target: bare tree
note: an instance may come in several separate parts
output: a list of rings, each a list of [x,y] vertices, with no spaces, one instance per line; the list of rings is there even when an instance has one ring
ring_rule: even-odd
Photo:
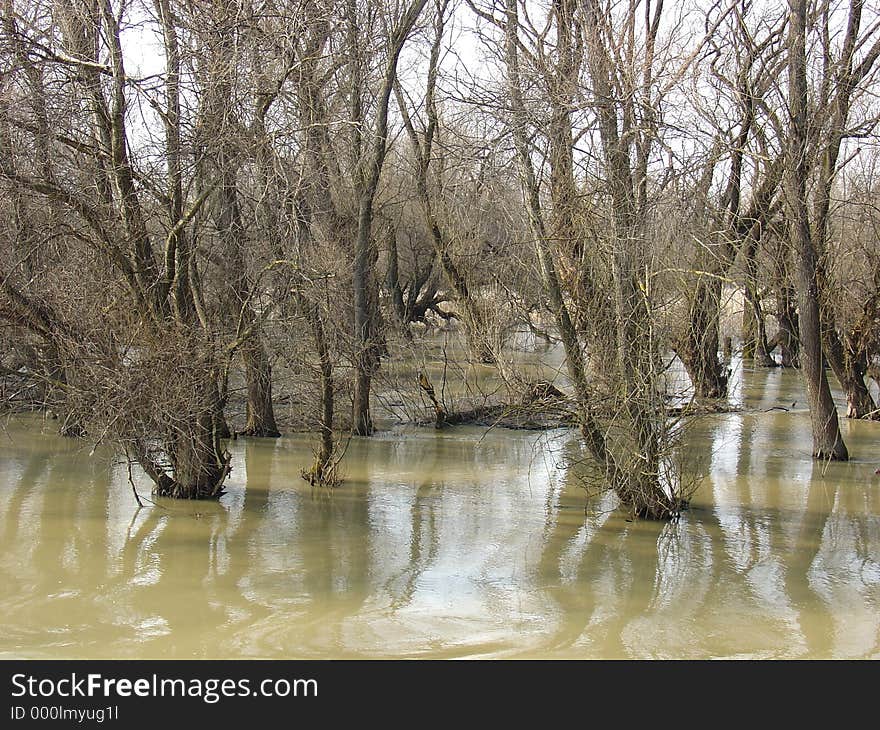
[[[867,364],[866,354],[857,347],[857,338],[850,332],[840,333],[836,325],[833,303],[835,286],[828,280],[826,254],[831,233],[831,214],[832,192],[839,170],[839,160],[845,138],[850,134],[851,108],[860,95],[860,88],[870,76],[880,54],[880,32],[876,26],[862,33],[863,0],[850,0],[846,28],[839,54],[835,54],[830,37],[831,9],[827,3],[820,7],[822,34],[823,75],[818,94],[816,114],[826,122],[812,125],[818,132],[816,173],[817,177],[812,202],[811,235],[817,254],[817,285],[820,304],[822,337],[825,355],[847,397],[847,416],[853,418],[876,417],[877,408],[864,380]],[[865,134],[876,124],[876,120],[869,120],[859,133]],[[873,43],[857,60],[857,51],[868,44],[873,36]]]
[[[528,53],[549,93],[542,100],[549,108],[548,140],[550,176],[551,224],[546,224],[539,177],[535,169],[520,59],[524,51],[520,33],[523,27],[518,0],[507,0],[503,24],[511,126],[528,214],[529,230],[535,244],[543,284],[566,354],[567,370],[574,385],[581,427],[592,456],[602,467],[606,479],[625,505],[642,516],[667,519],[677,514],[684,500],[677,484],[667,478],[663,456],[669,442],[662,391],[658,388],[659,352],[652,328],[645,242],[645,211],[648,198],[647,165],[657,125],[653,98],[653,48],[660,21],[649,13],[644,29],[647,46],[641,69],[630,64],[625,71],[612,56],[612,48],[620,50],[618,43],[634,43],[634,14],[624,15],[622,35],[616,35],[609,18],[595,2],[581,6],[561,0],[552,4],[547,15],[557,40],[551,52],[542,35],[531,32],[535,50]],[[578,195],[573,173],[572,103],[577,86],[573,83],[579,67],[585,69],[589,83],[588,103],[598,125],[603,183],[602,197],[609,206],[610,235],[608,261],[613,297],[613,326],[591,319],[589,334],[595,343],[613,342],[611,358],[596,350],[590,361],[602,373],[614,416],[603,424],[596,412],[600,394],[589,384],[584,354],[557,269],[558,254],[551,243],[557,237],[570,243],[576,234],[570,225],[577,210]],[[578,306],[607,314],[608,309],[582,298]],[[601,290],[588,282],[585,290],[593,294]],[[636,133],[636,118],[644,135]]]
[[[359,160],[355,176],[355,188],[357,199],[357,225],[353,255],[354,319],[355,335],[355,374],[352,419],[352,434],[364,436],[371,435],[374,428],[370,410],[370,394],[371,382],[379,361],[379,344],[376,324],[378,301],[371,261],[373,222],[373,206],[388,145],[388,107],[395,80],[400,53],[427,0],[415,0],[402,8],[392,19],[387,49],[387,56],[378,91],[376,107],[376,119],[372,133],[365,141],[367,147]],[[362,106],[359,100],[361,78],[358,66],[361,54],[354,48],[355,72],[353,76],[353,121],[356,138],[354,148],[360,150],[365,134],[363,127]],[[352,30],[352,37],[357,38],[357,9],[352,2],[347,10],[347,20]]]
[[[203,295],[188,258],[186,229],[207,198],[207,192],[184,207],[177,189],[179,119],[175,119],[173,80],[163,142],[166,159],[170,159],[168,209],[178,217],[166,220],[161,265],[154,252],[159,210],[147,199],[156,188],[135,167],[127,117],[129,84],[121,40],[121,13],[106,0],[57,7],[56,25],[15,30],[30,63],[42,63],[47,72],[66,82],[62,91],[73,93],[74,114],[69,128],[54,135],[65,150],[53,159],[54,171],[44,167],[28,173],[5,165],[1,175],[6,181],[56,205],[71,218],[69,242],[85,250],[95,264],[77,281],[68,281],[70,290],[57,290],[41,302],[7,282],[7,303],[19,311],[24,307],[33,332],[41,319],[45,329],[62,335],[67,362],[76,375],[65,387],[79,399],[84,418],[96,438],[118,441],[144,468],[162,495],[196,498],[218,497],[231,462],[221,443],[222,401],[217,387],[224,355],[211,340],[209,324],[198,315]],[[27,128],[8,103],[3,110],[6,124]]]
[[[432,197],[430,179],[436,139],[440,129],[440,120],[437,101],[437,83],[444,39],[444,31],[450,11],[450,0],[435,0],[433,31],[425,87],[424,113],[425,117],[421,133],[416,129],[414,115],[409,109],[405,94],[399,81],[395,82],[395,92],[398,105],[415,158],[416,190],[435,255],[446,279],[463,311],[466,329],[472,353],[479,362],[490,363],[495,362],[499,344],[487,336],[489,328],[479,299],[472,294],[471,288],[461,267],[453,260],[448,238],[435,211],[435,205]]]
[[[840,433],[837,414],[824,369],[821,339],[819,296],[816,279],[818,262],[811,234],[806,192],[806,181],[808,173],[807,83],[806,62],[807,8],[806,0],[789,0],[790,14],[789,45],[789,101],[791,128],[786,171],[786,207],[795,263],[795,278],[799,307],[799,327],[801,347],[801,368],[810,406],[813,440],[813,455],[818,459],[848,460],[848,451]]]
[[[258,300],[249,272],[249,248],[259,243],[259,233],[250,236],[242,208],[242,196],[239,171],[249,156],[244,146],[247,137],[243,132],[244,122],[236,101],[236,79],[242,76],[244,58],[238,48],[245,45],[236,27],[247,9],[236,0],[221,3],[214,3],[207,14],[196,12],[189,20],[200,47],[196,50],[199,66],[196,71],[200,104],[196,144],[204,155],[198,162],[201,174],[215,189],[212,208],[225,293],[220,297],[225,306],[224,317],[232,324],[241,316],[241,324],[247,335],[239,347],[244,364],[246,388],[246,423],[241,435],[279,437],[272,398],[272,369],[263,339],[254,302]],[[173,31],[170,27],[165,31],[167,59],[176,58],[176,52],[168,43]],[[163,20],[171,12],[169,8],[162,11]],[[176,76],[169,71],[168,79]]]

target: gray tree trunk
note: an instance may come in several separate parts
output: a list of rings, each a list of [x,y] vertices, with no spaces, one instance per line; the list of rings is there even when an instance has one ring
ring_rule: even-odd
[[[806,199],[806,181],[808,169],[807,126],[806,32],[807,22],[806,0],[789,0],[790,12],[789,55],[789,101],[791,116],[791,138],[788,152],[786,190],[786,204],[795,265],[794,275],[799,307],[799,326],[801,349],[801,371],[810,408],[813,444],[813,456],[819,459],[848,460],[848,452],[840,432],[837,413],[823,365],[819,303],[817,287],[817,257],[812,243]]]

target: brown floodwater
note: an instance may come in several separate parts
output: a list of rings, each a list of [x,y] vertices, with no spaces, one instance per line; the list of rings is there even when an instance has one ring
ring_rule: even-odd
[[[676,525],[627,520],[609,496],[587,501],[582,483],[584,452],[573,432],[558,430],[543,433],[459,427],[440,432],[427,428],[392,426],[373,439],[350,441],[343,465],[344,483],[331,492],[311,488],[298,475],[310,462],[313,439],[307,435],[230,443],[235,467],[220,503],[164,501],[138,509],[124,468],[107,450],[60,438],[38,417],[15,417],[0,432],[0,658],[86,658],[309,658],[444,657],[537,658],[880,658],[880,475],[880,424],[843,421],[843,432],[855,460],[846,464],[815,464],[810,458],[810,433],[797,372],[737,369],[731,398],[749,411],[706,417],[688,425],[683,450],[690,475],[701,478],[691,508]],[[134,474],[139,491],[147,496],[150,483]]]

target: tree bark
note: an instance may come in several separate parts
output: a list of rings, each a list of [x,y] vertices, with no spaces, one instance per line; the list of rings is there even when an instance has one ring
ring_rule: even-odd
[[[845,346],[837,332],[826,332],[824,339],[826,359],[845,393],[847,401],[847,418],[877,420],[880,416],[875,402],[865,382],[867,359],[864,353]]]
[[[276,424],[272,393],[272,369],[264,345],[255,334],[243,347],[242,351],[247,385],[246,426],[240,435],[259,437],[277,437],[281,435]]]
[[[757,263],[755,259],[759,242],[751,235],[745,242],[744,255],[746,270],[746,281],[744,287],[745,304],[743,314],[743,356],[747,358],[753,358],[755,365],[761,367],[776,367],[776,362],[770,355],[763,309],[757,287]]]
[[[799,308],[799,327],[801,347],[801,372],[806,387],[812,425],[813,455],[816,459],[848,460],[848,452],[839,429],[838,417],[823,365],[817,272],[817,257],[812,243],[806,199],[806,180],[808,171],[807,124],[806,34],[807,22],[806,0],[789,0],[790,12],[789,55],[789,101],[791,117],[791,136],[787,162],[786,199],[789,226],[795,264],[795,278]]]
[[[241,435],[260,437],[279,437],[272,399],[272,371],[260,332],[257,315],[251,302],[251,289],[248,279],[246,255],[248,246],[238,184],[236,151],[231,112],[224,106],[231,93],[230,64],[224,59],[233,54],[234,40],[231,35],[228,17],[220,17],[217,22],[225,29],[214,44],[208,47],[210,75],[203,90],[204,100],[201,120],[207,135],[203,143],[212,156],[217,189],[215,197],[214,216],[224,253],[226,288],[224,315],[250,333],[242,344],[245,377],[247,386],[246,426]]]
[[[616,277],[618,311],[628,314],[618,320],[618,371],[613,376],[626,390],[623,406],[629,417],[625,434],[636,442],[636,453],[622,452],[623,466],[606,438],[606,433],[590,408],[595,398],[587,380],[583,351],[562,290],[542,210],[540,191],[531,156],[519,64],[518,43],[519,21],[517,0],[506,0],[505,62],[507,69],[512,131],[526,204],[530,232],[534,240],[543,285],[565,350],[567,370],[574,385],[582,434],[592,456],[604,470],[605,479],[621,501],[637,515],[655,519],[669,519],[679,512],[680,506],[658,483],[656,470],[659,448],[652,415],[645,412],[637,399],[634,363],[621,342],[638,347],[632,337],[633,321],[639,321],[637,295],[628,287],[634,283],[628,276]],[[610,109],[599,110],[600,121],[615,205],[616,232],[628,212],[619,207],[620,161],[606,138]],[[563,35],[572,32],[565,24],[570,17],[566,3],[557,13],[557,33]],[[615,254],[615,268],[619,275],[621,265],[630,263],[628,248]],[[554,144],[565,145],[564,113],[557,116],[556,132],[564,136]],[[563,170],[556,170],[555,182],[564,187],[566,172],[563,160]],[[557,187],[556,202],[563,200],[565,191]],[[636,470],[629,470],[629,466],[636,463],[645,465]],[[551,104],[559,101],[559,96],[551,95]],[[555,215],[564,215],[567,211],[556,211]]]
[[[377,288],[372,262],[372,240],[373,206],[387,149],[388,115],[389,102],[397,72],[397,63],[404,44],[427,0],[412,0],[392,31],[388,54],[377,102],[377,119],[366,161],[358,154],[362,166],[357,176],[358,202],[357,231],[354,244],[352,278],[354,293],[354,341],[355,351],[353,359],[355,373],[352,409],[352,435],[370,436],[374,428],[370,407],[370,393],[372,380],[379,365],[382,346],[377,326],[378,312],[378,298],[372,291]],[[356,8],[352,7],[348,13],[353,37],[357,32]],[[358,128],[363,122],[360,104],[356,103],[352,116]],[[355,129],[355,150],[360,152],[360,129]],[[352,89],[354,100],[359,99],[360,89]],[[357,67],[361,61],[355,57],[354,63]]]
[[[714,399],[726,397],[728,376],[718,356],[719,337],[718,316],[720,309],[721,283],[718,279],[706,280],[702,278],[698,281],[691,303],[689,315],[689,325],[684,342],[677,352],[692,382],[697,399]]]
[[[320,441],[311,470],[304,472],[303,477],[312,484],[332,485],[335,480],[333,459],[334,453],[333,427],[334,413],[334,392],[333,365],[318,304],[311,304],[303,295],[297,294],[297,304],[310,326],[319,361],[320,379],[320,419],[319,423]]]

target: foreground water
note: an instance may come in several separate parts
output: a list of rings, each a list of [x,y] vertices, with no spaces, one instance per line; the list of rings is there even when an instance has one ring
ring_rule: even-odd
[[[706,417],[691,427],[686,438],[689,470],[701,479],[690,511],[674,526],[625,519],[610,498],[588,501],[582,487],[582,449],[570,431],[539,433],[493,429],[392,429],[373,439],[351,441],[344,463],[345,484],[331,492],[311,489],[298,474],[311,460],[312,440],[307,436],[231,443],[235,467],[221,503],[164,502],[137,509],[125,469],[108,452],[56,437],[36,417],[11,420],[0,434],[0,657],[132,658],[546,657],[551,658],[880,658],[880,475],[880,424],[843,422],[844,435],[855,459],[847,464],[813,464],[808,417],[802,406],[796,372],[745,372],[733,390],[750,412]],[[149,484],[134,474],[139,491],[148,495]]]

